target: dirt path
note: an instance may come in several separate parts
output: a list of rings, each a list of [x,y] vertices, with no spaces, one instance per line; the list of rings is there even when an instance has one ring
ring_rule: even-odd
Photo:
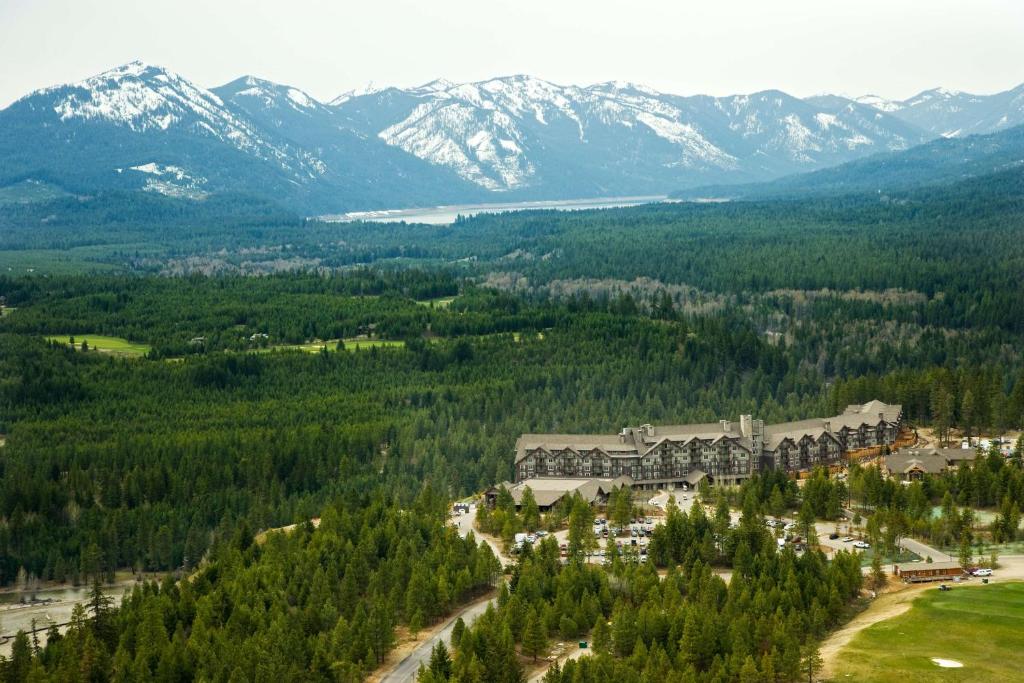
[[[833,667],[840,651],[862,630],[874,624],[900,615],[909,610],[915,598],[928,588],[935,588],[937,584],[924,584],[911,585],[894,584],[892,592],[882,594],[843,628],[830,635],[820,646],[820,652],[824,665],[821,678],[827,680],[834,674]]]
[[[561,666],[570,660],[574,660],[592,653],[589,649],[579,649],[577,641],[559,643],[556,647],[552,649],[552,658],[544,662],[539,662],[534,666],[529,668],[527,678],[528,683],[541,683],[550,668],[556,662]],[[583,639],[589,640],[589,636]]]

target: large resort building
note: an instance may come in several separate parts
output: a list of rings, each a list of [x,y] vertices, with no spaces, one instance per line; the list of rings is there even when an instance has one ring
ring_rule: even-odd
[[[712,484],[739,484],[757,472],[773,469],[793,472],[840,463],[850,450],[894,444],[903,426],[902,406],[872,401],[862,405],[850,405],[841,415],[770,425],[745,414],[736,422],[725,420],[715,423],[667,426],[644,425],[624,428],[619,434],[578,435],[556,434],[523,434],[516,443],[514,477],[517,483],[541,479],[597,479],[627,481],[635,488],[643,490],[692,488],[705,478]]]

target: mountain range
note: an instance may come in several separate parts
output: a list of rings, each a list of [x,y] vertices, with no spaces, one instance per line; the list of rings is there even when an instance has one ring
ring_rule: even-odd
[[[767,182],[727,185],[714,185],[675,191],[670,196],[680,199],[702,199],[711,198],[736,200],[785,199],[844,194],[891,193],[935,186],[947,186],[965,181],[1009,173],[1019,175],[1024,166],[1024,126],[1017,126],[995,133],[971,135],[966,137],[942,137],[903,151],[878,154],[815,171],[787,176]]]
[[[760,182],[910,148],[937,138],[997,132],[1024,123],[1024,86],[988,97],[933,89],[903,101],[826,95],[800,99],[776,90],[725,97],[669,95],[632,83],[610,82],[586,86],[563,86],[529,76],[511,76],[467,84],[439,80],[414,88],[388,88],[344,95],[323,103],[299,89],[248,76],[209,90],[165,69],[135,61],[79,82],[35,91],[0,112],[0,188],[31,182],[78,194],[121,189],[137,189],[199,199],[211,193],[241,193],[267,198],[296,211],[312,213],[470,202],[666,194],[677,189]]]

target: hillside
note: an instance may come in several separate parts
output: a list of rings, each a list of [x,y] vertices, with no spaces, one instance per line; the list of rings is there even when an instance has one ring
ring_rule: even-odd
[[[881,154],[813,172],[788,176],[771,182],[730,186],[716,185],[675,192],[672,197],[687,199],[706,197],[742,199],[786,198],[861,193],[882,193],[904,191],[932,186],[947,185],[1000,172],[1010,172],[1024,164],[1024,125],[1001,132],[957,138],[942,138],[904,151]]]

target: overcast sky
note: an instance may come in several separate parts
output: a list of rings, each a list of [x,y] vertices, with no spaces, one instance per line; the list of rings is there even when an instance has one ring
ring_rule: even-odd
[[[630,80],[672,93],[726,95],[776,87],[798,96],[830,92],[904,98],[935,85],[987,94],[1024,82],[1024,2],[1017,0],[637,0],[340,0],[139,2],[135,0],[0,0],[0,107],[39,87],[77,80],[134,59],[162,65],[208,88],[248,73],[296,86],[323,100],[365,84],[410,86],[443,76],[456,82],[524,72],[562,84],[585,84],[609,80]]]

